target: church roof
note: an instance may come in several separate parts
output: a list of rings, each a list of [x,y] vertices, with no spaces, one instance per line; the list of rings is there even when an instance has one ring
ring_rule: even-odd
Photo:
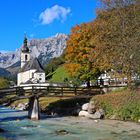
[[[27,46],[23,46],[21,50],[23,53],[28,53],[29,52],[29,48]]]
[[[21,50],[23,53],[29,53],[29,49],[27,45],[27,39],[25,34],[24,38],[24,42],[23,46]]]
[[[21,68],[20,72],[25,72],[26,71],[35,69],[37,73],[38,72],[44,72],[42,65],[40,63],[37,58],[35,58],[33,59],[28,62]]]

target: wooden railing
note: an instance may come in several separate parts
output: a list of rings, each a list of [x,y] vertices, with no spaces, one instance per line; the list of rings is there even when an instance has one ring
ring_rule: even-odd
[[[90,88],[82,87],[69,87],[61,86],[63,87],[57,86],[24,86],[22,87],[14,87],[10,88],[0,89],[0,96],[3,96],[15,94],[20,97],[22,96],[22,97],[24,96],[28,98],[31,96],[35,95],[42,96],[46,96],[50,97],[49,96],[53,97],[60,96],[67,96],[65,97],[74,96],[91,96],[99,94],[103,94],[104,93],[104,89],[108,89],[107,90],[111,88],[116,88],[123,87],[125,86],[91,86]]]

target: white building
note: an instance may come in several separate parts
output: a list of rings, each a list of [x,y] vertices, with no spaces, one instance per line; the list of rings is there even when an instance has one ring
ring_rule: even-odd
[[[30,55],[30,51],[27,45],[27,40],[26,35],[24,39],[24,44],[21,50],[21,68],[18,74],[17,79],[17,84],[18,86],[24,84],[30,84],[41,83],[45,83],[45,73],[42,66],[41,65],[38,59],[36,58],[31,59]]]

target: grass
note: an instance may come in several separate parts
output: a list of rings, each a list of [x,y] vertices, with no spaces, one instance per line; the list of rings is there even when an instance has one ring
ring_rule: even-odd
[[[114,119],[125,120],[138,121],[140,118],[140,92],[138,91],[131,91],[127,89],[122,89],[124,90],[121,90],[110,92],[110,94],[98,95],[93,97],[92,99],[99,108],[103,108],[105,110],[106,114],[106,118],[111,118],[113,117]]]
[[[67,99],[66,98],[54,97],[49,98],[51,97],[42,97],[40,98],[39,99],[39,104],[42,112],[45,112],[46,108],[52,103],[56,102],[63,99]]]
[[[0,78],[0,88],[7,88],[9,85],[9,81],[1,77]]]
[[[41,111],[44,112],[45,110],[51,103],[56,102],[60,100],[67,99],[66,97],[50,97],[52,98],[48,97],[40,97],[39,99],[39,103]],[[19,103],[28,103],[28,99],[21,99],[14,101],[10,102],[9,106],[14,107],[18,106]],[[0,98],[0,104],[6,103],[10,101],[10,99],[14,97],[16,95],[8,95],[6,96],[2,97],[4,98]]]
[[[22,104],[27,103],[28,103],[28,99],[20,99],[22,100],[17,100],[11,103],[10,105],[11,107],[15,107],[18,106],[19,103],[24,103]]]
[[[62,64],[61,66],[57,68],[52,77],[50,80],[50,82],[63,82],[66,80],[64,79],[69,79],[69,75],[67,71]]]
[[[51,98],[47,97],[42,97],[40,98],[39,99],[40,105],[42,109],[44,108],[51,103],[61,99],[60,97],[55,97]],[[21,99],[14,101],[10,103],[10,106],[13,107],[17,106],[19,103],[27,103],[28,101],[28,99]],[[7,102],[8,100],[9,98],[9,100],[13,97],[14,97],[14,95],[12,96],[6,96],[2,98],[0,98],[0,103],[2,104]]]
[[[4,138],[0,137],[0,140],[7,140]]]
[[[78,107],[81,107],[83,103],[88,102],[89,102],[90,99],[88,98],[82,98],[66,97],[40,97],[39,100],[40,109],[42,113],[52,114],[51,113],[51,112],[55,112],[55,110],[57,114],[62,115],[72,115],[71,113],[75,108],[78,104]],[[21,99],[19,100],[13,101],[8,104],[12,107],[17,107],[19,103],[27,103],[28,101],[28,99]],[[12,96],[8,96],[10,95],[7,96],[3,98],[1,98],[1,104],[4,103],[11,101],[10,99],[14,97],[14,95]]]
[[[90,98],[76,98],[72,97],[74,98],[69,98],[63,99],[50,103],[47,107],[45,111],[47,114],[51,114],[53,112],[55,114],[57,114],[61,116],[61,115],[63,116],[67,116],[76,115],[77,117],[78,113],[78,110],[82,108],[80,107],[85,103],[89,102]]]

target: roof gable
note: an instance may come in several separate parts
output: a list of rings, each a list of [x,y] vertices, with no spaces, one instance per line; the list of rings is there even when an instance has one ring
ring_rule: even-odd
[[[39,59],[35,58],[33,59],[28,62],[21,68],[20,72],[24,72],[30,70],[36,69],[36,72],[44,72],[44,70],[41,64],[38,60]]]

